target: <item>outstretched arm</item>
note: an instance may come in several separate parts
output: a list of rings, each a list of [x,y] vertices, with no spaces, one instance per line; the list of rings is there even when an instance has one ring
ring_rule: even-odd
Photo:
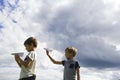
[[[55,60],[49,55],[49,51],[47,49],[46,52],[47,55],[54,64],[62,64],[62,61],[57,61]]]

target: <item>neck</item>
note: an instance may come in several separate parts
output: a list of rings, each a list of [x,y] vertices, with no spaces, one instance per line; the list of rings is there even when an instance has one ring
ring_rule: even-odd
[[[74,58],[67,58],[67,60],[72,60]]]
[[[28,52],[34,51],[34,49],[30,50]]]

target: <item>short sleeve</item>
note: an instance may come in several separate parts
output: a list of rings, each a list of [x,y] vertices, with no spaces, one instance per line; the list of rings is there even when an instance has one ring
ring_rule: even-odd
[[[62,61],[62,65],[64,66],[65,62],[66,61]]]
[[[75,65],[75,69],[80,68],[80,66],[78,62],[76,60]]]
[[[34,60],[35,56],[36,55],[32,52],[31,51],[28,55],[28,57],[32,60]]]

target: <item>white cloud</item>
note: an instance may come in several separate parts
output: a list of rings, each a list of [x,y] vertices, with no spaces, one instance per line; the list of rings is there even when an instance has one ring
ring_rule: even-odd
[[[112,75],[110,79],[111,80],[120,80],[120,75],[119,71],[113,71],[111,75]]]
[[[38,79],[42,77],[43,79],[41,80],[46,80],[49,78],[52,80],[56,78],[61,79],[62,79],[62,66],[56,66],[51,62],[50,61],[44,53],[46,52],[42,49],[45,47],[49,47],[54,49],[55,51],[51,54],[55,59],[62,60],[64,55],[64,49],[68,46],[74,46],[78,48],[79,53],[77,57],[80,61],[82,67],[85,66],[87,67],[81,69],[81,75],[82,80],[114,80],[119,78],[119,72],[114,72],[115,68],[120,66],[119,60],[120,58],[120,53],[117,51],[119,47],[118,47],[120,42],[119,33],[119,28],[120,30],[119,23],[119,4],[120,4],[119,0],[114,0],[116,1],[110,0],[76,0],[50,0],[52,1],[46,0],[4,0],[5,2],[5,8],[0,13],[0,23],[3,27],[4,28],[0,28],[0,48],[1,52],[0,53],[3,56],[0,56],[1,61],[0,62],[0,66],[7,66],[9,62],[10,64],[8,65],[17,67],[15,62],[10,54],[15,51],[25,51],[23,43],[26,38],[30,36],[35,36],[39,41],[38,50],[37,48],[38,58],[38,67],[45,70],[40,70],[40,72],[50,72],[46,74],[42,74],[38,72]],[[111,70],[112,71],[106,70],[100,73],[97,69],[100,65],[101,70],[104,70],[104,68],[107,68],[105,64],[106,62]],[[5,74],[7,74],[7,71],[4,72],[0,70],[0,74],[2,74],[2,78],[5,80]],[[8,3],[8,1],[11,5],[15,6],[16,7],[12,10]],[[88,66],[90,66],[97,70],[89,70]],[[56,73],[59,75],[54,74],[50,74],[51,72]],[[12,75],[11,80],[15,77],[16,78],[18,78]],[[18,1],[17,5],[16,6],[16,1]],[[97,63],[97,62],[101,63],[101,65]],[[15,74],[20,74],[15,72]],[[51,77],[46,77],[47,75]],[[91,61],[89,64],[89,60]],[[106,76],[104,75],[109,74]],[[59,69],[61,70],[56,70]]]
[[[87,79],[92,80],[116,80],[120,79],[119,75],[120,75],[119,71],[118,70],[116,71],[117,70],[111,71],[112,70],[108,71],[102,70],[97,70],[90,68],[83,68],[79,69],[81,70],[81,80],[89,80]],[[60,70],[60,68],[56,70],[57,69],[52,69],[50,68],[46,69],[42,69],[39,67],[35,68],[37,69],[36,71],[37,79],[47,80],[49,80],[47,79],[52,80],[57,78],[59,80],[63,79],[63,72],[64,71]],[[9,80],[15,80],[19,78],[19,73],[20,69],[17,67],[0,67],[1,71],[0,69],[0,74],[1,80],[4,79],[2,80],[7,80],[9,77]],[[5,76],[8,75],[10,76]]]

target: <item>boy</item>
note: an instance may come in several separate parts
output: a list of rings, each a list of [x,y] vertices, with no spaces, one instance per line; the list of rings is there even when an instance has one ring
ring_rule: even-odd
[[[68,60],[58,61],[54,60],[49,54],[49,52],[46,48],[46,53],[47,55],[54,64],[62,64],[64,67],[64,79],[62,80],[76,80],[76,73],[77,75],[77,80],[80,80],[80,76],[79,69],[80,67],[77,61],[74,60],[74,58],[77,52],[77,49],[73,47],[67,47],[65,50],[65,56],[67,59]]]
[[[18,54],[15,54],[15,59],[21,69],[20,78],[19,80],[35,80],[36,77],[35,72],[36,58],[35,53],[35,49],[37,46],[37,40],[33,37],[29,37],[24,43],[24,45],[27,51],[28,51],[28,55],[26,56],[25,60],[22,60]]]

